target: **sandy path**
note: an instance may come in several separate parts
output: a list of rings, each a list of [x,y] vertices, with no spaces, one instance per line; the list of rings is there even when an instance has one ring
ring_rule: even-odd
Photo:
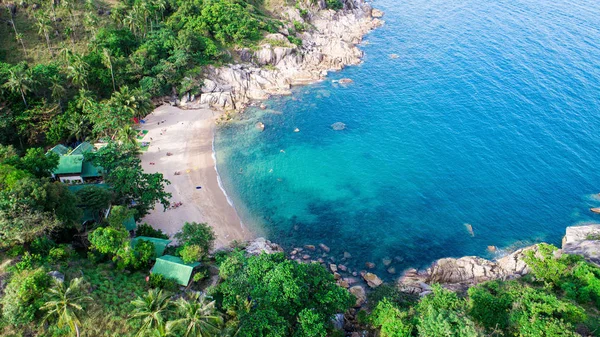
[[[213,117],[219,114],[210,109],[184,110],[164,104],[144,119],[146,123],[141,128],[149,131],[142,141],[150,141],[150,148],[141,156],[143,169],[147,172],[160,172],[172,183],[165,188],[172,194],[171,203],[182,202],[183,206],[163,212],[163,206],[158,204],[142,221],[162,230],[169,235],[174,235],[186,222],[205,222],[213,227],[217,236],[216,247],[222,247],[234,240],[246,240],[252,238],[252,234],[242,224],[234,208],[229,204],[225,195],[218,185],[217,174],[212,153],[212,145],[215,125]],[[176,170],[182,173],[175,176]],[[167,152],[174,154],[167,157]]]

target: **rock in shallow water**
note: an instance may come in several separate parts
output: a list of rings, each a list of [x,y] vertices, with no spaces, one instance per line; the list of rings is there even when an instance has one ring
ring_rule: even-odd
[[[345,129],[346,127],[347,126],[343,123],[341,122],[337,122],[331,125],[331,126],[333,130],[340,131]]]
[[[383,282],[378,276],[372,273],[366,273],[363,277],[364,279],[371,288],[375,288],[381,285]]]

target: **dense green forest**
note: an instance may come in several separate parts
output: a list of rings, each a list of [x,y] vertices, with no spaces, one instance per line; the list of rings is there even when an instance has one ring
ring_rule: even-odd
[[[393,284],[380,286],[369,293],[366,304],[359,308],[354,297],[320,264],[305,264],[286,259],[283,253],[248,256],[241,242],[228,250],[214,251],[215,234],[208,224],[187,222],[164,252],[189,264],[200,263],[186,287],[158,273],[148,273],[158,256],[153,239],[169,239],[165,234],[146,224],[138,224],[133,233],[124,225],[129,217],[139,220],[158,203],[167,208],[170,196],[164,189],[169,182],[160,174],[143,172],[132,118],[146,116],[154,107],[156,97],[198,93],[203,66],[237,61],[232,50],[241,47],[255,48],[265,34],[286,29],[290,43],[301,44],[293,24],[281,21],[261,0],[128,0],[124,1],[66,0],[38,1],[2,2],[0,45],[0,336],[180,336],[301,337],[324,336],[461,336],[600,336],[600,269],[577,256],[555,254],[555,247],[543,245],[540,256],[530,255],[527,261],[533,272],[520,280],[487,282],[470,288],[466,293],[455,293],[435,284],[431,294],[421,297],[400,292]],[[59,143],[70,144],[104,139],[106,145],[84,157],[102,170],[103,187],[91,185],[77,190],[52,178],[60,156],[45,150]],[[335,314],[344,314],[343,330],[333,328]],[[340,0],[326,0],[327,7],[336,10],[343,8]],[[287,3],[306,15],[305,2]],[[81,222],[85,212],[90,220]]]

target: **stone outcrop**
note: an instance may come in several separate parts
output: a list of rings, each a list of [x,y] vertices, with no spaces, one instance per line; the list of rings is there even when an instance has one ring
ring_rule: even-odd
[[[600,225],[594,224],[595,225],[578,226],[568,227],[564,239],[563,237],[562,252],[568,254],[576,254],[584,256],[589,261],[600,266]]]
[[[411,293],[418,293],[422,295],[430,291],[428,284],[439,283],[450,289],[457,290],[465,289],[472,285],[483,282],[498,279],[506,280],[521,277],[530,271],[524,260],[527,252],[532,251],[537,254],[539,245],[534,245],[517,250],[494,261],[472,256],[457,258],[445,258],[435,261],[428,269],[420,271],[409,269],[398,279],[398,286],[400,290]],[[557,256],[561,254],[573,254],[582,255],[587,261],[600,265],[600,225],[573,226],[566,229],[566,234],[563,240],[562,249],[557,252]]]
[[[283,6],[281,17],[290,22],[298,22],[312,28],[298,34],[303,42],[300,47],[287,41],[288,27],[284,27],[279,33],[267,35],[258,50],[242,49],[237,51],[241,63],[218,67],[209,66],[204,69],[204,78],[200,96],[193,99],[187,98],[178,102],[183,108],[197,108],[201,106],[208,106],[225,110],[241,110],[253,101],[266,99],[272,95],[281,95],[290,94],[291,85],[310,83],[324,79],[328,71],[341,69],[345,66],[361,63],[362,51],[356,47],[366,33],[381,25],[382,21],[372,16],[373,8],[362,0],[344,0],[344,9],[336,12],[320,6],[311,7],[305,20],[300,14],[297,8]]]
[[[280,252],[284,252],[283,251],[282,247],[262,237],[249,241],[245,249],[248,254],[253,255],[259,255],[264,252],[264,253],[271,254]]]

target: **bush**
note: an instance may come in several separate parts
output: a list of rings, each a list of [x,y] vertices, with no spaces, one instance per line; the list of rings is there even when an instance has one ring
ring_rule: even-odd
[[[146,223],[143,224],[139,225],[138,224],[136,231],[136,236],[142,236],[158,238],[165,239],[169,239],[169,236],[165,234],[162,230],[156,229]]]
[[[410,321],[408,313],[402,311],[387,299],[381,300],[369,318],[373,326],[379,328],[382,337],[409,337],[412,335],[413,327]]]
[[[466,310],[466,304],[464,300],[458,298],[457,294],[447,290],[438,285],[433,285],[433,293],[422,298],[416,309],[418,314],[417,320],[419,336],[426,337],[451,336],[472,337],[480,336],[476,329],[475,324],[467,317]]]
[[[341,1],[339,0],[326,0],[327,9],[328,8],[336,11],[343,8],[343,5]]]
[[[63,261],[70,257],[71,253],[70,247],[61,245],[60,247],[51,248],[48,255],[49,261],[54,262]]]
[[[185,263],[191,263],[199,261],[203,256],[203,253],[201,248],[197,245],[185,245],[179,252],[180,255],[182,259]]]
[[[17,271],[30,270],[35,268],[42,260],[42,259],[41,255],[37,254],[30,254],[29,252],[25,252],[25,254],[24,254],[19,262],[15,264],[15,268]]]
[[[2,314],[5,320],[11,324],[15,325],[26,324],[32,321],[43,304],[43,295],[50,285],[51,277],[47,275],[44,269],[40,268],[35,270],[23,270],[13,275],[5,290],[5,294],[0,301],[2,305]]]
[[[216,237],[212,227],[205,223],[197,223],[193,222],[191,223],[185,223],[180,232],[176,233],[174,237],[185,247],[195,245],[199,247],[201,251],[201,258],[206,257],[212,248],[213,248]]]
[[[179,286],[176,280],[170,278],[166,278],[161,274],[150,274],[148,284],[150,288],[158,288],[173,292],[177,290]]]
[[[44,236],[45,237],[39,237],[32,241],[31,246],[31,251],[35,253],[39,254],[43,256],[46,256],[52,248],[56,247],[56,243],[50,239]]]

